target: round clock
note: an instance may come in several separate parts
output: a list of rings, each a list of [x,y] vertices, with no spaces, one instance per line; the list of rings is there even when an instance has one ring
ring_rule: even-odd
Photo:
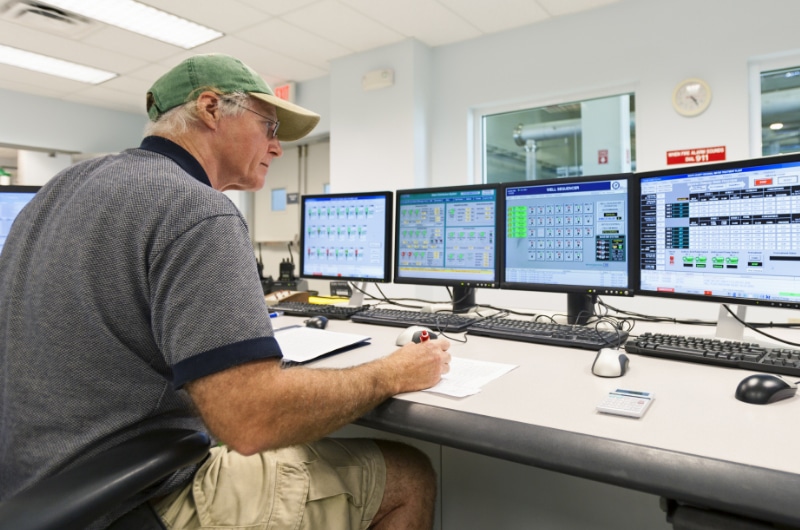
[[[679,83],[675,88],[672,95],[672,102],[675,109],[678,113],[684,116],[695,116],[700,114],[707,109],[711,101],[711,90],[708,84],[703,80],[694,78],[690,78]]]

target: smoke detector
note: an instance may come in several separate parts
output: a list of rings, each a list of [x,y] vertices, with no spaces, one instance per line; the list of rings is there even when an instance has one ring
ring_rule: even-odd
[[[48,33],[56,33],[63,36],[80,37],[85,35],[97,27],[96,22],[82,16],[50,6],[44,3],[28,0],[12,0],[4,5],[0,14],[1,19],[19,24]]]

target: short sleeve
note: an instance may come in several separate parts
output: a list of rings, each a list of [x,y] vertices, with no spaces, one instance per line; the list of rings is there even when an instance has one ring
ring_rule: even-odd
[[[274,338],[246,225],[238,215],[223,214],[202,220],[168,243],[158,255],[153,257],[148,274],[153,333],[156,341],[173,373],[173,384],[178,388],[190,381],[250,361],[281,356],[280,348]]]

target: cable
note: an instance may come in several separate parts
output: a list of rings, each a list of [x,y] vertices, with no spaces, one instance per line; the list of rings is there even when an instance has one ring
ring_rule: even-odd
[[[754,326],[746,322],[739,318],[734,311],[729,308],[727,304],[722,304],[722,308],[723,306],[733,318],[744,326],[762,335],[771,339],[788,345],[800,347],[800,343],[793,342],[771,335],[760,330]]]

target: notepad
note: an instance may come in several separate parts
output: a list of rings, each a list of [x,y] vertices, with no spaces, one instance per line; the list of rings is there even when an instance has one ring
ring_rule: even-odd
[[[370,339],[370,336],[349,333],[335,332],[302,326],[294,326],[281,329],[275,331],[275,337],[281,349],[285,361],[296,363],[304,363],[326,355],[343,351],[359,345],[367,344]]]

